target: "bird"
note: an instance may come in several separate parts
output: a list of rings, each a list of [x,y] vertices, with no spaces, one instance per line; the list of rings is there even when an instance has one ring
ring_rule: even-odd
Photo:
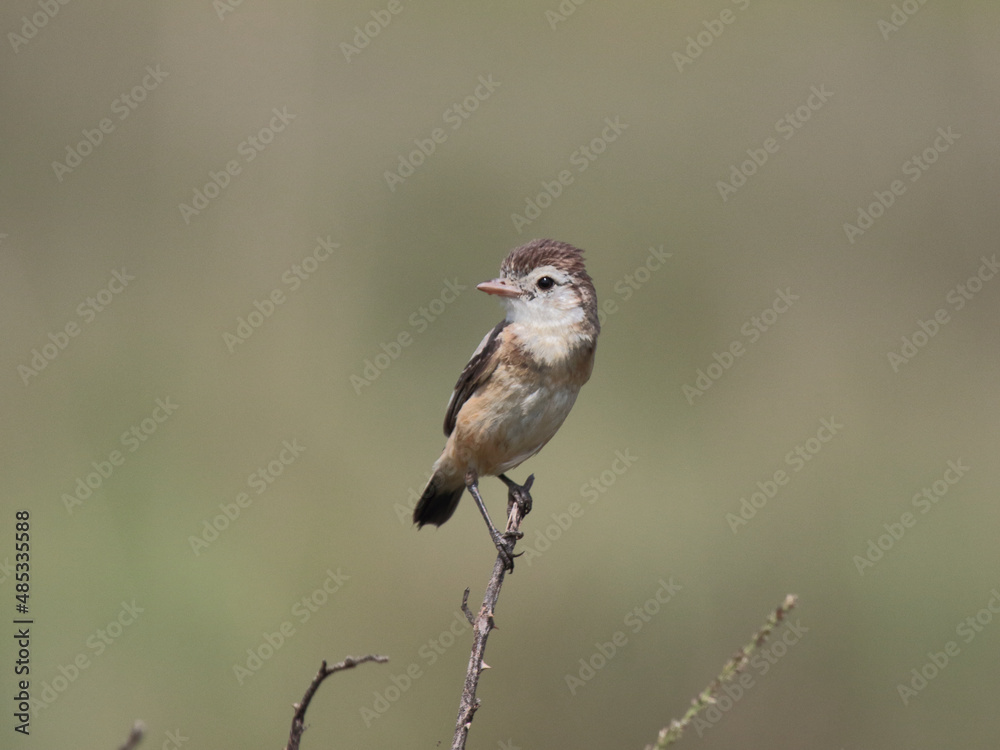
[[[506,541],[492,523],[477,487],[480,476],[498,476],[507,486],[512,500],[526,500],[529,511],[532,475],[524,485],[518,485],[505,474],[539,452],[559,430],[592,372],[600,327],[597,297],[593,282],[585,269],[583,252],[569,243],[539,238],[513,249],[501,264],[500,277],[478,284],[476,289],[500,298],[506,305],[506,317],[487,333],[458,378],[446,410],[444,429],[447,442],[413,511],[413,522],[420,528],[428,524],[440,526],[452,517],[465,490],[469,488],[486,522],[492,539],[509,570],[514,568]]]

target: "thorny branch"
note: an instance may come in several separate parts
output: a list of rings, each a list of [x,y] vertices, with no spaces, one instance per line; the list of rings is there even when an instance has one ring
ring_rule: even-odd
[[[328,677],[336,672],[352,668],[362,663],[371,662],[384,663],[388,661],[388,657],[374,654],[370,654],[359,658],[347,657],[341,662],[329,667],[324,659],[320,668],[306,692],[301,702],[292,705],[296,709],[293,720],[286,750],[298,750],[301,737],[305,729],[305,715],[311,701],[322,682]]]
[[[483,670],[489,668],[483,661],[488,636],[494,627],[494,611],[507,570],[507,564],[502,554],[498,554],[491,578],[486,589],[482,606],[477,616],[473,616],[467,605],[469,590],[463,596],[462,608],[473,627],[474,640],[459,708],[452,750],[464,750],[469,731],[474,715],[480,704],[476,694],[479,678]],[[505,536],[508,540],[507,552],[511,560],[516,540],[521,537],[520,525],[531,506],[530,488],[533,481],[533,475],[521,486],[510,487],[508,503],[508,520]]]
[[[788,594],[784,601],[770,616],[765,624],[754,636],[750,643],[744,646],[725,664],[721,672],[712,683],[693,699],[690,707],[680,720],[674,719],[659,732],[656,744],[647,746],[645,750],[661,750],[677,741],[699,712],[716,702],[716,697],[724,683],[730,682],[739,674],[745,670],[750,661],[751,655],[765,642],[772,632],[782,621],[788,613],[797,603],[798,597],[793,594]]]

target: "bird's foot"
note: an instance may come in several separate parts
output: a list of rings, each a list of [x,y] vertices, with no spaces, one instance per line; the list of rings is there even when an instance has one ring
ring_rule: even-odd
[[[523,537],[523,532],[511,528],[515,523],[519,525],[521,520],[532,510],[533,501],[530,492],[534,479],[534,475],[530,475],[523,485],[519,485],[504,475],[500,475],[500,479],[505,483],[508,489],[508,521],[505,535],[510,538],[519,539]],[[516,504],[519,517],[515,520],[513,512]]]
[[[465,478],[466,484],[476,503],[487,525],[490,536],[507,571],[513,573],[514,565],[514,558],[520,556],[513,553],[515,538],[510,537],[507,533],[501,534],[494,525],[482,500],[478,487],[478,476],[470,469]]]
[[[524,554],[523,552],[514,554],[513,549],[515,541],[523,535],[519,535],[515,537],[506,532],[502,534],[494,528],[491,531],[491,537],[498,552],[499,557],[502,559],[505,568],[508,572],[512,573],[514,569],[514,559]]]

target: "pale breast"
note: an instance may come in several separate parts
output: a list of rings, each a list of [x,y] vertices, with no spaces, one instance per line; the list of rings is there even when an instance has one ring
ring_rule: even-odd
[[[454,451],[466,452],[464,463],[475,468],[480,475],[494,475],[508,471],[539,451],[556,433],[569,413],[583,384],[589,376],[592,366],[593,350],[562,366],[533,368],[520,356],[513,357],[501,364],[486,383],[462,406],[450,444]]]

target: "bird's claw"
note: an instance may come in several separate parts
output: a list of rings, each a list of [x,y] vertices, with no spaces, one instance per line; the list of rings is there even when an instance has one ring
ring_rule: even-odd
[[[508,511],[516,503],[520,509],[522,518],[531,512],[533,503],[530,490],[534,480],[534,475],[530,475],[523,485],[518,485],[512,482],[508,486]]]
[[[510,545],[505,541],[501,541],[495,545],[499,556],[502,560],[506,571],[513,574],[514,568],[514,559],[524,554],[523,552],[514,554],[512,550],[512,545]]]

